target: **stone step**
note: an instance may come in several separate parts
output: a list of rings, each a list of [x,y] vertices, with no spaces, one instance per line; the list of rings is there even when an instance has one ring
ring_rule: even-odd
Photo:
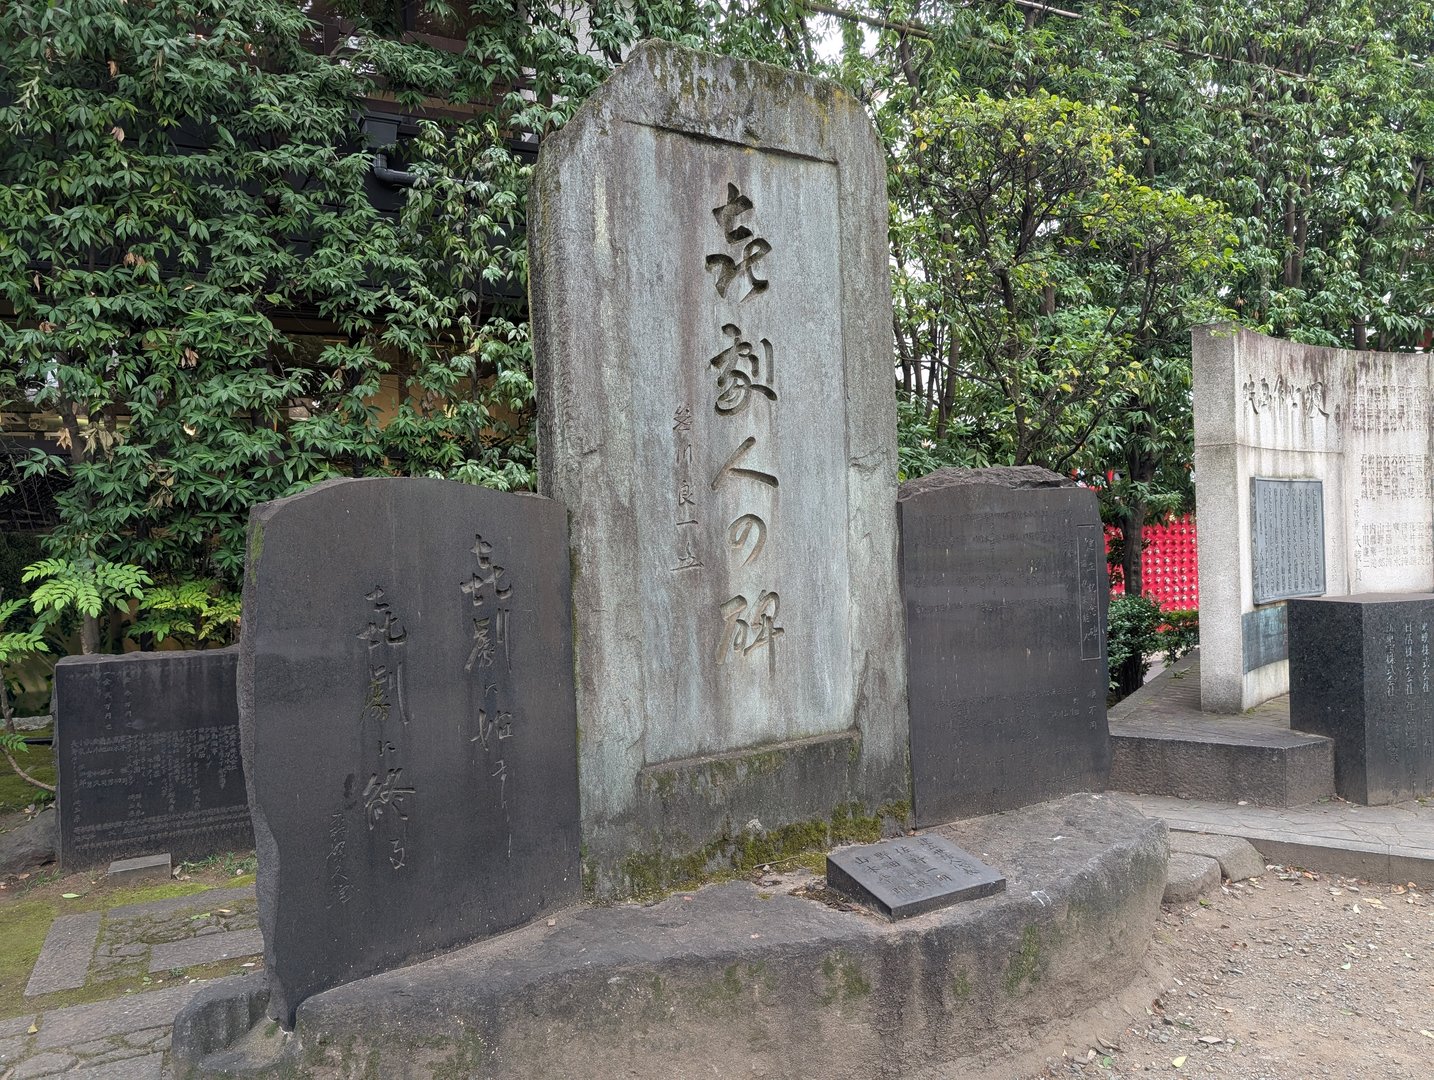
[[[1276,699],[1240,716],[1221,716],[1200,712],[1198,654],[1186,658],[1109,711],[1112,748],[1111,790],[1131,793],[1283,807],[1309,804],[1334,795],[1333,743],[1327,738],[1290,730],[1287,698]]]

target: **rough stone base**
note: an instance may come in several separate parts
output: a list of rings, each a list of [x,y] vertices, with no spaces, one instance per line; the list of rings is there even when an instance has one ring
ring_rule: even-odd
[[[962,1074],[962,1063],[988,1057],[1009,1041],[1115,994],[1140,970],[1165,886],[1167,847],[1164,825],[1101,796],[1079,796],[935,829],[1008,875],[1007,892],[895,923],[744,883],[712,886],[644,907],[579,908],[557,914],[554,926],[534,925],[425,963],[335,988],[301,1003],[293,1037],[260,1024],[224,1051],[241,1017],[261,1014],[251,1000],[228,1002],[222,993],[199,998],[176,1021],[173,1051],[177,1077],[253,1075],[516,1078],[728,1076],[861,1078]]]

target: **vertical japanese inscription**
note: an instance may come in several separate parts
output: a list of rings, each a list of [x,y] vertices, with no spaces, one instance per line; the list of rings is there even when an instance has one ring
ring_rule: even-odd
[[[1260,604],[1293,597],[1319,595],[1325,591],[1324,540],[1322,485],[1320,481],[1252,478],[1252,587],[1254,603]]]
[[[416,787],[404,774],[405,744],[410,723],[404,685],[404,650],[407,640],[407,630],[379,585],[364,596],[371,606],[367,626],[356,636],[367,644],[367,689],[359,724],[366,767],[362,771],[363,787],[359,795],[368,832],[380,834],[387,847],[388,860],[394,872],[406,866],[409,816]],[[342,903],[347,902],[347,893],[334,873],[333,866],[342,866],[343,844],[335,843],[339,854],[331,856],[331,884]]]
[[[475,565],[467,580],[461,583],[460,590],[470,610],[472,645],[463,671],[477,680],[479,703],[469,729],[468,741],[481,754],[482,767],[497,790],[498,802],[508,823],[507,787],[510,774],[506,743],[516,735],[514,709],[506,682],[512,666],[512,584],[507,580],[505,568],[495,561],[493,543],[476,533],[471,550]]]
[[[726,304],[719,333],[726,339],[706,363],[715,373],[712,406],[718,419],[716,431],[726,444],[737,443],[709,484],[714,493],[727,484],[738,484],[743,500],[741,511],[725,528],[729,564],[738,569],[757,567],[774,524],[746,502],[764,489],[775,491],[781,484],[776,474],[761,467],[763,439],[770,440],[777,397],[774,375],[776,348],[765,332],[771,328],[746,329],[737,321],[736,306],[769,289],[769,280],[756,274],[758,263],[772,251],[772,245],[754,231],[756,204],[734,183],[726,184],[726,201],[711,210],[728,250],[707,254],[705,268],[713,274],[717,298]],[[775,675],[778,641],[785,631],[779,624],[781,595],[773,588],[756,588],[753,596],[738,592],[718,604],[720,623],[715,658],[719,667],[738,663],[764,649],[768,672]],[[762,411],[750,408],[757,398],[765,399],[771,408]]]
[[[1085,660],[1099,660],[1101,655],[1100,602],[1100,570],[1099,561],[1103,556],[1103,539],[1097,525],[1083,525],[1076,528],[1076,548],[1078,604],[1078,631],[1080,639],[1080,659]]]

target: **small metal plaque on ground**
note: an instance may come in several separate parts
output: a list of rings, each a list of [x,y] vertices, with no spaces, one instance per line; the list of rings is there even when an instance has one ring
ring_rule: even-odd
[[[1006,880],[1001,872],[985,864],[939,835],[929,834],[843,848],[827,855],[827,880],[830,887],[894,920],[914,916],[961,901],[988,896],[1005,890]]]

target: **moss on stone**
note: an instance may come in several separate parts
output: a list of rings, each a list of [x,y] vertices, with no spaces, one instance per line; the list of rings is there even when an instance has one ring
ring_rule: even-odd
[[[954,1001],[958,1003],[964,1003],[972,997],[973,989],[969,974],[965,969],[961,969],[952,976],[950,987],[951,995]]]
[[[1019,948],[1013,957],[1007,974],[1006,985],[1007,991],[1012,994],[1017,993],[1024,984],[1034,984],[1039,982],[1045,961],[1041,931],[1036,925],[1029,925],[1023,930]]]
[[[836,951],[823,958],[822,969],[826,986],[820,998],[823,1005],[839,1005],[864,998],[871,993],[872,985],[855,961],[840,951]]]
[[[627,898],[652,901],[675,892],[747,876],[764,865],[799,863],[818,873],[825,873],[825,852],[838,844],[873,842],[881,837],[885,821],[905,822],[910,808],[905,802],[888,804],[869,814],[858,801],[836,807],[829,818],[813,818],[765,830],[743,830],[734,835],[729,832],[688,854],[673,856],[651,851],[630,854],[619,869]],[[584,864],[584,893],[591,902],[596,899],[596,873]]]

